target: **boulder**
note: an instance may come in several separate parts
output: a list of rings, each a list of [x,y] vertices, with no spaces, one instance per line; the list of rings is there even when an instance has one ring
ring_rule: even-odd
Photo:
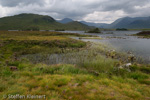
[[[130,67],[132,64],[131,63],[127,63],[127,64],[122,65],[117,68],[120,69],[124,69],[128,71],[129,72],[131,72]]]

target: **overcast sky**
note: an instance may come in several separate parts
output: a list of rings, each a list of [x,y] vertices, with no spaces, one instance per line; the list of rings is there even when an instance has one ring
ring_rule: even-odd
[[[91,22],[102,23],[110,23],[119,18],[128,16],[131,17],[135,17],[150,16],[150,0],[0,0],[0,17],[9,16],[18,14],[23,13],[32,13],[39,14],[48,15],[56,19],[71,18],[75,20],[82,20]]]

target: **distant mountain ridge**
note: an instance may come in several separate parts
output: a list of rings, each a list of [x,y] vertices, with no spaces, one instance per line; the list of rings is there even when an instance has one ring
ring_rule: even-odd
[[[61,20],[57,20],[57,22],[64,24],[75,21],[69,18],[65,18]]]
[[[82,23],[87,24],[85,25],[93,26],[101,28],[114,28],[112,29],[116,28],[114,29],[119,28],[124,28],[133,29],[137,29],[150,28],[150,17],[137,17],[133,18],[129,17],[125,17],[123,18],[117,19],[117,20],[110,24],[100,23],[90,23],[82,21]]]
[[[150,17],[137,17],[133,18],[129,17],[123,17],[125,18],[121,18],[106,26],[105,28],[150,28]]]
[[[81,23],[89,26],[100,27],[104,27],[109,24],[101,23],[95,23],[83,21],[78,21]],[[57,22],[64,24],[66,24],[74,21],[74,20],[69,18],[65,18],[61,20],[57,20]]]
[[[56,20],[53,18],[49,16],[44,15],[32,14],[28,14],[24,13],[22,14],[11,16],[0,18],[0,30],[24,30],[31,29],[48,30],[62,29],[67,30],[90,30],[92,28],[96,27],[101,28],[106,28],[111,29],[122,28],[135,29],[139,29],[150,28],[150,17],[134,17],[136,18],[126,17],[118,19],[112,23],[111,24],[99,23],[95,23],[83,21],[75,21],[69,18],[65,18],[61,20]],[[92,27],[93,25],[94,27]]]
[[[53,18],[49,16],[43,15],[33,14],[29,14],[23,13],[25,14],[21,14],[7,17],[0,18],[0,30],[25,30],[32,29],[47,30],[63,29],[71,30],[75,30],[73,29],[80,30],[88,30],[92,28],[88,26],[87,25],[81,24],[80,25],[75,27],[74,25],[68,24],[70,25],[66,24],[63,24],[58,22]],[[79,23],[81,22],[77,22],[75,23]]]
[[[100,28],[114,28],[112,29],[121,28],[136,29],[150,28],[150,17],[135,17],[133,18],[129,17],[126,17],[118,19],[117,20],[110,24],[102,23],[94,23],[90,22],[82,21],[79,22],[89,26],[92,26]],[[71,22],[74,20],[70,19],[66,19],[69,21],[67,22]]]

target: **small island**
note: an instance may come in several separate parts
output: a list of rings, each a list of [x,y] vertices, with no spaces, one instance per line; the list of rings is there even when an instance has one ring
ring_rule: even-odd
[[[124,28],[117,28],[116,31],[128,31],[128,29]]]
[[[85,33],[100,33],[102,32],[98,29],[100,28],[97,28],[93,29]]]
[[[143,38],[150,38],[150,31],[144,31],[140,32],[134,35],[135,36],[139,36]]]

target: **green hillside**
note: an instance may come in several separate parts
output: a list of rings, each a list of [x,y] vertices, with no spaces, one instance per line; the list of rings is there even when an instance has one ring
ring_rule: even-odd
[[[0,18],[0,30],[32,30],[30,29],[34,30],[32,29],[48,30],[62,29],[66,29],[70,30],[75,28],[74,27],[75,25],[71,25],[71,23],[69,24],[62,24],[55,21],[55,19],[51,18],[53,17],[43,15],[31,14],[21,14],[17,15],[8,17]],[[86,30],[91,27],[81,24],[78,25],[80,26],[77,26],[77,29],[84,30],[84,29]],[[72,24],[74,24],[73,22]],[[79,24],[75,24],[77,25]]]
[[[88,30],[92,28],[94,28],[89,26],[88,26],[77,21],[72,21],[74,22],[70,22],[64,25],[68,26],[66,28],[68,31],[69,29],[74,30],[87,30],[88,28]]]

